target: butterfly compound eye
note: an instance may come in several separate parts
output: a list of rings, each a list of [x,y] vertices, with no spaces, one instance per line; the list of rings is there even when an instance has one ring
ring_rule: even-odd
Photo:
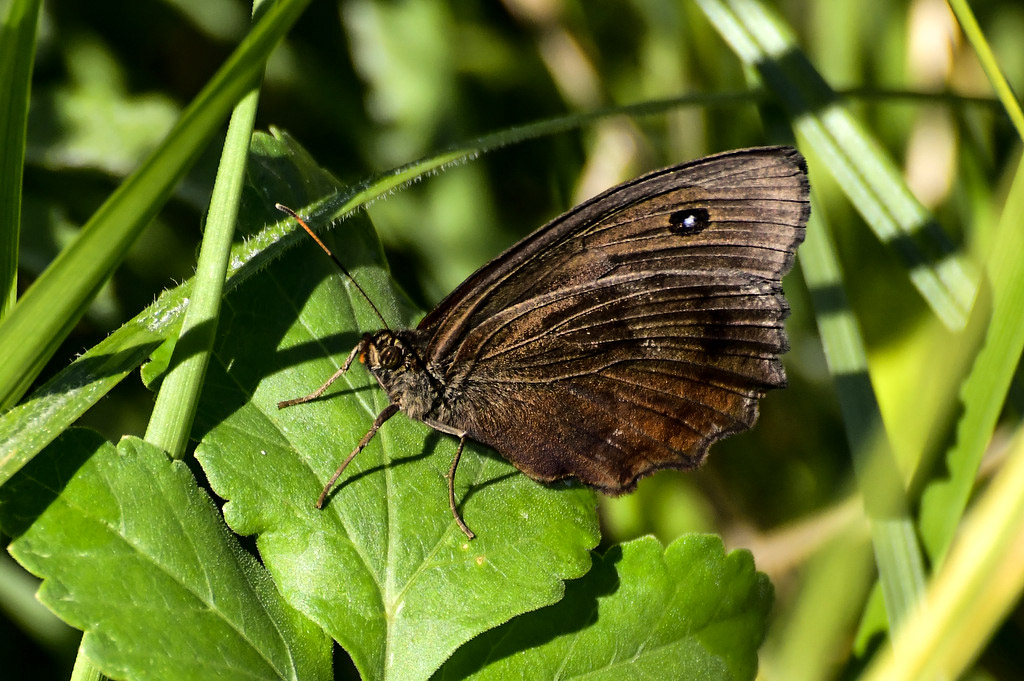
[[[402,361],[402,352],[397,347],[388,345],[381,350],[379,356],[380,365],[386,369],[393,369],[399,366]]]

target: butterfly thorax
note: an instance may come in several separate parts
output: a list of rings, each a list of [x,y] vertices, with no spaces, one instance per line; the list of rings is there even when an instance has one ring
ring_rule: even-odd
[[[409,417],[420,420],[435,413],[443,391],[441,385],[428,371],[422,355],[428,338],[422,332],[415,330],[392,331],[384,330],[365,335],[361,343],[360,360],[373,375],[392,401]]]

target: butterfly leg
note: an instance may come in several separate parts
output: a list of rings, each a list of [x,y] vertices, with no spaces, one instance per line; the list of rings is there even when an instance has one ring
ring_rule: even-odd
[[[338,468],[325,486],[316,503],[316,508],[321,509],[330,491],[334,484],[349,464],[365,447],[384,423],[395,414],[399,411],[398,405],[392,403],[387,406],[375,419],[370,429],[360,441],[356,447]]]
[[[334,374],[321,386],[311,393],[303,397],[278,402],[277,407],[280,409],[314,400],[321,396],[329,386],[349,369],[354,359],[360,352],[364,350],[366,342],[364,339],[352,350],[339,370]]]
[[[462,454],[466,437],[464,435],[460,437],[458,448],[451,464],[450,470],[447,476],[450,508],[454,518],[459,527],[470,541],[475,538],[475,534],[468,528],[461,516],[456,505],[454,486],[455,473]]]

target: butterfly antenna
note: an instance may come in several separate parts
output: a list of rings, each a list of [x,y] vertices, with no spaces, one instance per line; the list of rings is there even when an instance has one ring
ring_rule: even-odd
[[[370,297],[340,261],[333,253],[311,229],[304,220],[292,209],[280,203],[276,203],[275,206],[278,210],[289,215],[297,221],[298,223],[306,232],[327,254],[336,264],[343,273],[352,283],[359,292],[366,300],[375,313],[381,321],[385,329],[391,330],[385,319]]]

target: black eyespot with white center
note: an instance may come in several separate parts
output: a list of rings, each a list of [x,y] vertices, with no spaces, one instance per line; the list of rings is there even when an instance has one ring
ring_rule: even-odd
[[[673,212],[669,217],[669,230],[674,233],[679,235],[686,236],[697,234],[710,226],[710,216],[708,210],[704,208],[694,208],[692,209],[685,209]]]

